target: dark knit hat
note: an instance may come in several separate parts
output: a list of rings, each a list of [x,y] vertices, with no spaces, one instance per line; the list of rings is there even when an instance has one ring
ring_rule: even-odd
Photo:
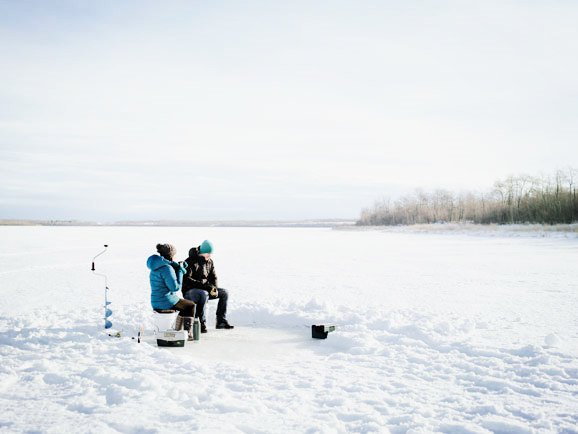
[[[157,244],[156,247],[159,254],[166,259],[171,260],[175,257],[176,253],[176,249],[174,245],[170,244]]]

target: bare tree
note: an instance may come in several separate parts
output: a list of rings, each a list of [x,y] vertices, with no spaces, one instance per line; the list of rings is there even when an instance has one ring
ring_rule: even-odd
[[[509,223],[567,223],[578,221],[578,196],[576,190],[577,171],[571,168],[565,171],[557,171],[553,177],[546,176],[534,177],[526,175],[514,176],[495,182],[492,191],[484,193],[463,192],[458,195],[446,190],[438,189],[430,194],[419,188],[413,195],[404,196],[392,203],[389,198],[376,202],[372,208],[362,210],[358,224],[363,225],[391,225],[442,222]]]

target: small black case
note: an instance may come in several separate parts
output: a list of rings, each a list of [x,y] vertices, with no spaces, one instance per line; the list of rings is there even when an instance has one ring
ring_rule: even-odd
[[[326,339],[329,332],[331,332],[335,330],[335,326],[316,325],[312,325],[311,327],[312,331],[312,338],[319,339]]]

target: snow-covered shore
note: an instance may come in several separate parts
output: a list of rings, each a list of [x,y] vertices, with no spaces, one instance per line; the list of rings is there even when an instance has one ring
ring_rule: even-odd
[[[340,230],[369,231],[374,231],[400,233],[443,234],[472,235],[488,237],[543,237],[566,238],[578,238],[578,223],[549,225],[541,224],[510,224],[506,225],[490,224],[456,223],[435,223],[433,224],[399,225],[400,226],[360,226],[346,225],[336,226],[335,229]]]
[[[79,228],[23,227],[0,229],[5,248],[0,255],[0,347],[0,431],[11,432],[362,432],[441,432],[464,433],[507,432],[575,432],[578,421],[578,325],[574,317],[578,303],[577,238],[515,238],[364,231],[335,231],[327,229],[235,228]],[[157,242],[174,242],[181,253],[208,237],[218,246],[215,260],[222,285],[231,291],[230,319],[237,327],[234,331],[213,330],[214,305],[209,306],[209,333],[183,349],[158,349],[148,335],[140,345],[132,338],[140,326],[152,330],[146,260]],[[97,270],[108,274],[115,329],[123,330],[124,339],[110,338],[101,331],[103,280],[90,272],[90,261],[106,242],[110,251],[97,260]],[[337,328],[325,341],[311,340],[309,326],[316,323],[336,324]]]

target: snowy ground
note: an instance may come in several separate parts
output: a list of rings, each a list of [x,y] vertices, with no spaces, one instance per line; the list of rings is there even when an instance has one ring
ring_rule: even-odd
[[[3,249],[0,255],[0,432],[212,432],[243,433],[424,432],[473,433],[578,432],[578,238],[456,234],[451,235],[320,229],[242,228],[0,227]],[[149,335],[139,344],[131,338],[142,324],[148,332],[152,329],[146,261],[158,241],[175,243],[183,259],[188,248],[206,238],[211,239],[217,248],[215,259],[221,285],[231,292],[229,320],[238,327],[232,331],[209,329],[209,333],[185,348],[157,349]],[[97,271],[108,273],[114,326],[125,338],[110,338],[101,331],[103,280],[89,272],[91,259],[108,242],[110,251],[97,260]],[[310,324],[334,324],[338,328],[324,341],[310,339]],[[209,326],[213,326],[215,303],[209,307]]]

